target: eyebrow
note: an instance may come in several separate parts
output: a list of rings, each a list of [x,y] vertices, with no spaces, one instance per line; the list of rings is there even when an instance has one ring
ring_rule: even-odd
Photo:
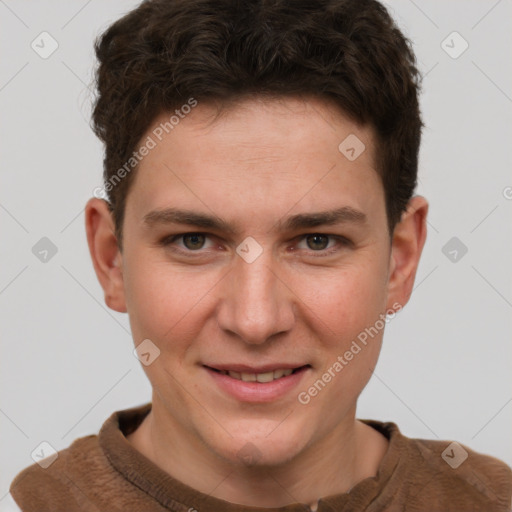
[[[150,212],[143,217],[143,222],[148,228],[158,224],[183,224],[192,225],[199,228],[216,230],[234,235],[238,233],[236,227],[230,224],[217,216],[202,213],[190,210],[173,208],[164,208],[166,209],[155,210]],[[346,206],[337,209],[324,211],[298,214],[290,216],[285,221],[279,220],[275,225],[277,230],[289,231],[326,225],[334,225],[344,223],[349,223],[364,224],[367,220],[367,216],[359,210]]]

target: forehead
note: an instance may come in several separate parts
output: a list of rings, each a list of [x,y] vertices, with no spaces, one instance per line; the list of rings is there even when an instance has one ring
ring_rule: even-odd
[[[151,139],[153,147],[140,163],[131,189],[132,201],[140,213],[179,202],[184,207],[200,206],[204,210],[220,210],[230,207],[233,214],[245,207],[260,210],[276,211],[316,209],[319,204],[334,208],[345,206],[361,209],[364,202],[380,200],[383,193],[374,162],[374,141],[372,128],[358,124],[328,103],[315,99],[282,99],[276,100],[251,99],[229,105],[219,110],[213,104],[199,104],[187,114],[175,115],[165,112],[156,118],[142,139]]]
[[[229,149],[231,159],[239,157],[247,161],[253,160],[261,161],[262,157],[268,156],[277,159],[284,156],[288,158],[305,153],[312,155],[338,149],[339,144],[348,137],[357,137],[365,147],[365,154],[362,159],[368,164],[372,160],[374,141],[373,128],[368,125],[364,126],[349,117],[331,102],[314,98],[292,98],[281,97],[274,99],[256,98],[234,101],[228,104],[217,105],[209,103],[200,103],[187,114],[179,116],[162,112],[153,122],[146,135],[151,136],[159,144],[161,151],[166,145],[170,148],[174,144],[185,144],[179,148],[202,154],[205,144],[212,155]],[[203,144],[195,145],[199,140]]]

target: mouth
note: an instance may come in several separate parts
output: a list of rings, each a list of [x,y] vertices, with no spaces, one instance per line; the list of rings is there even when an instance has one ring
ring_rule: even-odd
[[[310,364],[302,365],[278,364],[259,367],[253,367],[242,365],[218,365],[212,366],[202,365],[210,376],[218,389],[234,398],[238,401],[256,403],[273,402],[279,399],[287,397],[294,389],[298,388],[300,383],[311,368]]]
[[[209,369],[221,374],[228,376],[234,379],[246,382],[251,382],[266,383],[286,377],[310,367],[310,365],[305,365],[292,368],[288,367],[278,368],[274,370],[260,371],[238,371],[231,369],[220,369],[211,367],[204,365]]]

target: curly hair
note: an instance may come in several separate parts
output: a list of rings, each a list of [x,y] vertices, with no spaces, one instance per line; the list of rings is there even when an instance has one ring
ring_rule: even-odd
[[[310,96],[332,101],[350,118],[363,125],[372,125],[376,137],[375,160],[383,184],[389,230],[391,234],[416,187],[419,148],[423,124],[419,108],[420,77],[411,43],[398,28],[383,5],[375,0],[146,0],[110,26],[94,43],[98,63],[95,78],[97,90],[93,113],[93,130],[105,145],[104,164],[104,183],[108,183],[117,170],[128,160],[155,118],[165,112],[170,112],[191,101],[227,104],[250,95],[273,96]],[[137,167],[114,186],[109,186],[108,203],[114,219],[118,244],[122,248],[122,227],[127,194]]]

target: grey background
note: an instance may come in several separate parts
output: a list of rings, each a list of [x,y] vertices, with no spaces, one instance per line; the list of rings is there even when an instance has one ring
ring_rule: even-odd
[[[42,1],[0,0],[0,120],[1,167],[0,212],[2,239],[0,246],[1,369],[0,406],[0,510],[9,510],[8,486],[17,472],[33,462],[30,454],[43,440],[60,450],[79,437],[97,432],[105,419],[114,411],[150,401],[150,387],[132,351],[133,347],[127,316],[107,309],[86,246],[83,209],[94,188],[101,185],[102,148],[89,127],[93,57],[92,41],[109,24],[136,5],[136,1]],[[512,308],[511,268],[512,158],[512,45],[512,3],[508,1],[413,1],[386,2],[399,25],[412,40],[424,78],[421,102],[426,125],[421,152],[419,193],[430,199],[429,235],[410,304],[387,327],[382,354],[374,376],[360,398],[358,417],[394,421],[408,437],[454,440],[512,464],[511,312]],[[41,31],[48,31],[60,46],[48,59],[42,59],[30,46]],[[469,43],[469,48],[455,60],[440,45],[455,30]],[[32,253],[33,246],[47,236],[58,250],[45,264]],[[442,248],[455,236],[469,251],[454,262],[447,257],[454,247]],[[461,42],[450,37],[447,44],[459,51]]]

